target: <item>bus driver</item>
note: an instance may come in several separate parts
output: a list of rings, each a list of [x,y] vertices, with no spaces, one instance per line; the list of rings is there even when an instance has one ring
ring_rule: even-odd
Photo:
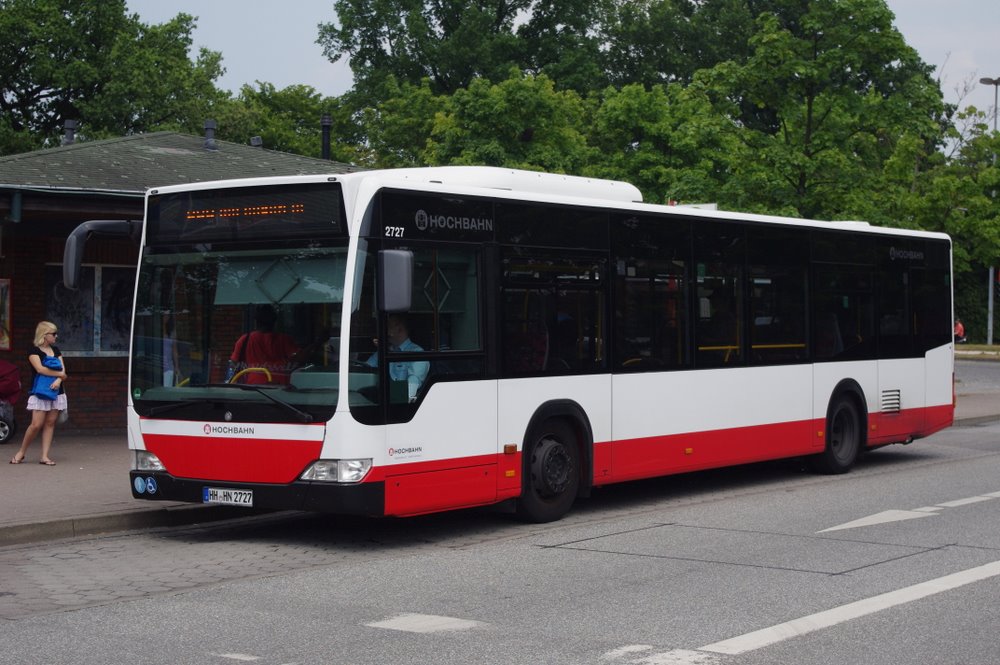
[[[408,398],[410,402],[415,401],[418,391],[429,373],[430,363],[425,361],[414,361],[412,362],[390,362],[389,367],[389,373],[391,381],[406,381]],[[392,314],[388,315],[387,332],[390,351],[403,352],[421,352],[425,350],[409,338],[409,331],[405,317],[401,314]],[[367,361],[368,366],[377,367],[379,362],[379,354],[377,350]],[[378,340],[374,340],[377,347]]]

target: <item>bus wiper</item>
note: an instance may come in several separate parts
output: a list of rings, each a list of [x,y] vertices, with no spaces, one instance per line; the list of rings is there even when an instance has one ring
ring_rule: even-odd
[[[246,391],[253,391],[263,396],[294,414],[299,422],[308,423],[315,422],[314,418],[311,414],[301,410],[292,405],[277,398],[271,395],[266,391],[253,385],[230,383],[208,383],[206,384],[197,384],[193,387],[229,388],[233,388]]]
[[[204,402],[200,400],[184,400],[150,408],[148,414],[150,416],[155,416],[184,407],[202,404]]]
[[[247,390],[251,390],[258,393],[296,415],[298,420],[303,423],[310,423],[315,421],[312,414],[305,412],[290,404],[271,395],[266,391],[254,386],[245,386],[241,388]]]

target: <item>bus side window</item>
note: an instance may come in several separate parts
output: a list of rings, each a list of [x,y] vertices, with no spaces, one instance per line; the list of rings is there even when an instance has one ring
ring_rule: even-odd
[[[708,299],[710,308],[696,319],[696,367],[736,366],[745,364],[744,351],[746,333],[744,305],[744,267],[746,256],[746,246],[743,228],[737,225],[706,223],[695,226],[695,260],[698,297]]]

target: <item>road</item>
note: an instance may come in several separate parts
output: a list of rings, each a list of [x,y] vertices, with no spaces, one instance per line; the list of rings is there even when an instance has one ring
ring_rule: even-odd
[[[986,361],[956,360],[955,366],[956,378],[956,388],[959,394],[965,393],[994,392],[1000,391],[1000,361]]]
[[[406,520],[369,520],[286,514],[210,526],[166,529],[0,549],[0,654],[9,663],[237,663],[562,664],[640,665],[1000,663],[1000,472],[1000,423],[951,429],[911,445],[887,448],[868,455],[852,473],[841,476],[815,476],[794,460],[625,484],[600,490],[560,523],[527,526],[496,510],[474,510]],[[1000,377],[1000,366],[976,380],[990,382]]]

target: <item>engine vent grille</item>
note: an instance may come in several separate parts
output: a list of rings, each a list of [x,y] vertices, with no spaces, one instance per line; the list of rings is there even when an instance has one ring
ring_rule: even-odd
[[[899,413],[901,410],[901,391],[898,389],[882,391],[881,398],[881,412],[886,413]]]

